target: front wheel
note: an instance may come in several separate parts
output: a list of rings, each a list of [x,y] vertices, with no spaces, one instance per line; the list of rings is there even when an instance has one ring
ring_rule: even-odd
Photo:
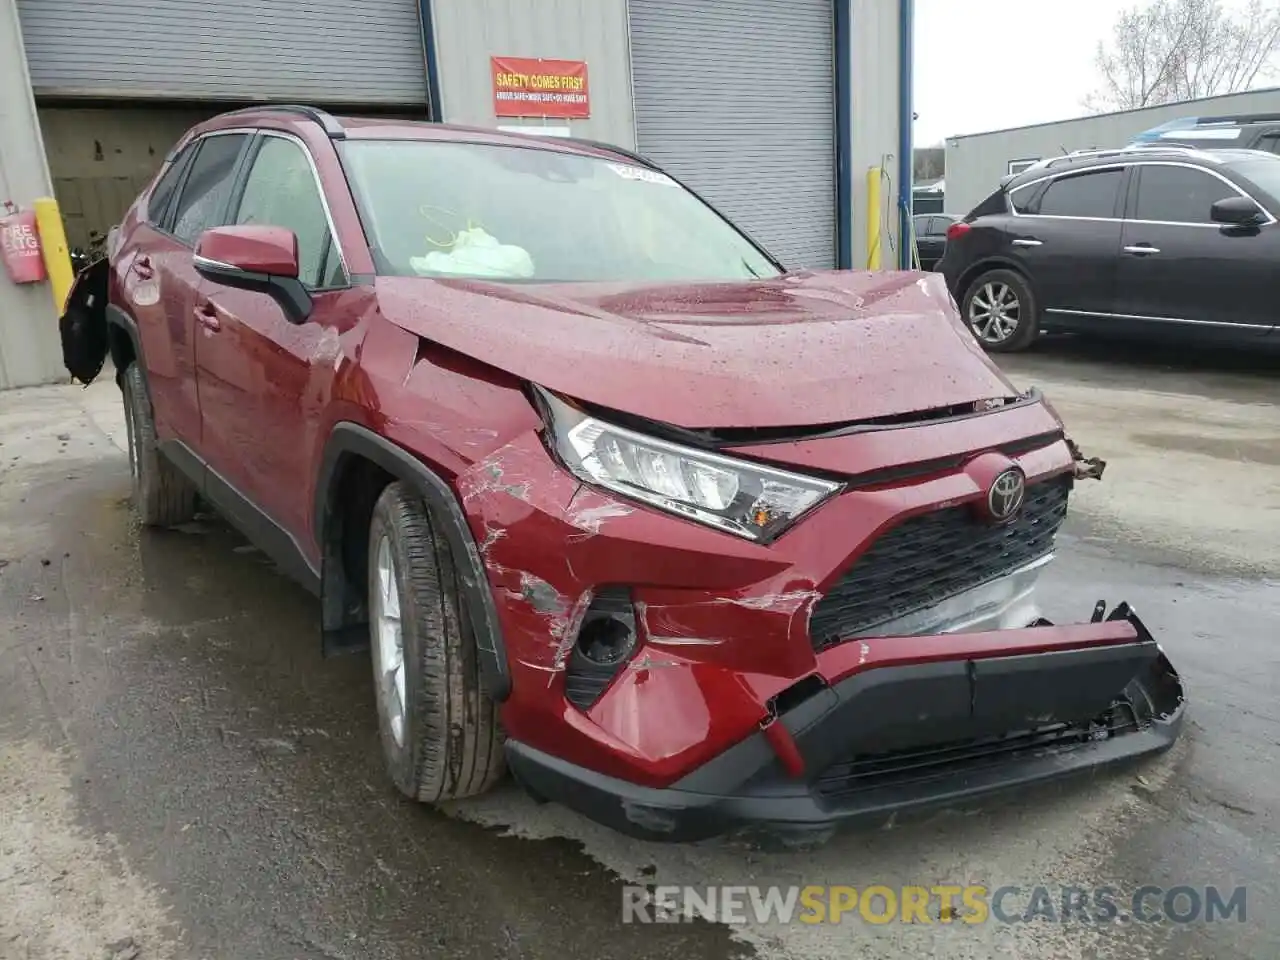
[[[397,787],[411,798],[430,803],[479,795],[489,789],[504,772],[503,747],[497,707],[485,691],[478,650],[460,598],[460,587],[449,542],[422,501],[400,482],[388,485],[375,504],[369,532],[368,587],[372,656],[380,732],[387,766]]]
[[[980,275],[969,286],[965,294],[962,309],[965,320],[975,337],[984,348],[992,352],[1013,352],[1025,349],[1034,341],[1038,333],[1039,319],[1035,300],[1029,285],[1024,277],[1012,270],[996,269]]]

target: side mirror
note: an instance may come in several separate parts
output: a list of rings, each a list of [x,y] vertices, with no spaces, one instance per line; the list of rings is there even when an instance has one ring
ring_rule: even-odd
[[[292,323],[302,323],[309,317],[312,307],[310,295],[299,279],[299,262],[297,238],[293,231],[282,227],[246,224],[211,228],[202,233],[196,246],[192,264],[200,275],[216,283],[234,288],[266,293],[275,299]]]
[[[1257,226],[1265,222],[1267,218],[1262,210],[1252,199],[1242,196],[1234,196],[1214,202],[1211,208],[1211,218],[1214,222],[1237,226]]]

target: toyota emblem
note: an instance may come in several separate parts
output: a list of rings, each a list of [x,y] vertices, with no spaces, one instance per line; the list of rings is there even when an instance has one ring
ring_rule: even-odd
[[[1002,523],[1010,521],[1016,517],[1025,500],[1025,477],[1021,470],[1015,467],[1006,470],[997,475],[989,489],[987,497],[987,507],[992,518],[997,522]]]

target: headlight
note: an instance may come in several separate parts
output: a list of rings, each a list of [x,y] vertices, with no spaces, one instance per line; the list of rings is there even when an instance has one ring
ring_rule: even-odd
[[[658,508],[761,543],[773,540],[803,515],[840,490],[840,483],[796,474],[671,443],[593,418],[540,390],[548,414],[550,439],[559,458],[580,479]]]

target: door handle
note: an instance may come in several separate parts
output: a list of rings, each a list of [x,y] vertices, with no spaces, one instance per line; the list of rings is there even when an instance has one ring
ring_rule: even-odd
[[[141,279],[147,280],[154,278],[154,269],[150,258],[146,256],[139,256],[134,262],[134,269],[137,276]]]
[[[1043,242],[1036,239],[1020,238],[1012,240],[1012,246],[1019,247],[1037,247],[1041,246]]]
[[[215,333],[220,331],[221,325],[215,307],[210,303],[206,303],[196,308],[194,312],[197,321],[206,331]]]
[[[1127,246],[1123,248],[1126,253],[1141,256],[1159,254],[1161,250],[1147,244],[1137,245]]]

